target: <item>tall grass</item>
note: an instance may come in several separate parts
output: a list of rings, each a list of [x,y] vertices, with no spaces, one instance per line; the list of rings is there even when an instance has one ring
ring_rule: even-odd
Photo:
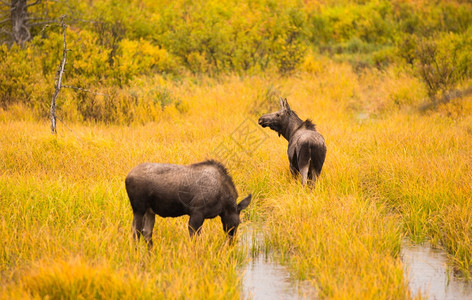
[[[167,83],[168,88],[188,109],[181,112],[172,107],[165,109],[158,122],[126,125],[78,124],[59,124],[58,136],[50,135],[47,122],[15,119],[11,111],[0,111],[0,239],[4,242],[0,248],[1,298],[43,297],[60,298],[149,298],[236,299],[240,297],[242,275],[239,268],[249,259],[244,244],[228,245],[218,219],[206,220],[200,237],[190,240],[186,228],[187,217],[155,220],[154,247],[148,254],[145,244],[132,242],[130,231],[132,215],[123,184],[127,172],[138,163],[146,161],[186,164],[212,157],[222,141],[234,154],[225,161],[241,196],[253,193],[253,201],[243,216],[242,232],[251,221],[264,229],[265,245],[283,263],[289,265],[294,277],[308,280],[322,298],[394,299],[411,298],[399,255],[402,238],[407,237],[417,242],[428,240],[449,252],[455,268],[470,277],[472,251],[470,217],[472,166],[472,103],[471,99],[457,100],[438,108],[435,112],[421,113],[415,108],[426,94],[416,80],[392,71],[355,74],[348,65],[316,62],[320,67],[317,72],[285,78],[266,76],[215,79],[193,78]],[[274,133],[248,124],[263,141],[257,147],[239,148],[231,137],[242,122],[257,120],[259,111],[272,106],[270,94],[287,97],[292,108],[303,118],[311,117],[327,141],[328,155],[321,177],[314,190],[304,188],[289,175],[286,153],[287,142]],[[20,115],[22,107],[17,107],[16,115]]]

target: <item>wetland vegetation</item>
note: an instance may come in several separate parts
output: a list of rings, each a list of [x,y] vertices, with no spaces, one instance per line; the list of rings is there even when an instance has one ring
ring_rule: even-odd
[[[31,39],[18,46],[5,32],[9,22],[0,23],[5,41],[0,46],[0,278],[0,298],[123,299],[238,299],[244,296],[244,271],[258,253],[267,254],[320,299],[399,299],[424,298],[427,293],[411,291],[401,252],[404,239],[444,250],[453,275],[470,280],[472,276],[472,97],[468,93],[471,75],[472,5],[467,1],[222,1],[42,1],[28,12],[53,20],[66,13],[68,46],[69,50],[63,84],[76,88],[62,88],[57,101],[58,133],[50,133],[48,116],[56,72],[63,48],[60,26],[30,27]],[[144,241],[134,243],[130,228],[133,216],[124,183],[126,175],[138,163],[153,162],[185,165],[213,158],[224,163],[241,197],[252,193],[251,205],[242,212],[236,245],[230,245],[218,219],[206,220],[199,236],[191,240],[188,235],[188,217],[156,219],[151,252]],[[279,97],[288,98],[291,108],[301,116],[312,119],[325,141],[328,150],[322,172],[312,190],[292,178],[288,165],[285,140],[263,130],[256,122],[261,115],[277,110]],[[247,233],[257,227],[262,234],[258,243],[245,243]]]

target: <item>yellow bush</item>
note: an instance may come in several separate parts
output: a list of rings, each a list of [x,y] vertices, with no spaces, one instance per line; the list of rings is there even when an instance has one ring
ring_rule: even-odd
[[[158,72],[171,72],[175,70],[176,66],[175,62],[169,53],[165,49],[161,49],[160,47],[152,45],[149,41],[143,39],[137,40],[132,40],[124,39],[120,42],[119,49],[119,54],[117,57],[117,72],[116,76],[120,78],[122,82],[126,83],[135,76],[141,74],[150,74]]]

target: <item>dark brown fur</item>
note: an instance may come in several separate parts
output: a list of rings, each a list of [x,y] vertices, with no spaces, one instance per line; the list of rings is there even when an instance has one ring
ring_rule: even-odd
[[[313,122],[309,119],[306,120],[302,123],[298,129],[303,128],[308,130],[312,130],[316,131],[316,125],[312,123]]]
[[[313,184],[319,176],[326,157],[326,147],[323,136],[316,130],[316,126],[309,119],[302,121],[295,112],[291,110],[286,99],[280,99],[281,110],[264,115],[258,121],[262,127],[268,127],[282,135],[289,142],[287,151],[290,164],[290,170],[293,175],[300,174],[302,183],[305,186],[310,179]]]
[[[238,194],[231,177],[224,166],[218,162],[211,160],[186,166],[170,164],[147,163],[141,164],[132,169],[125,180],[126,188],[134,214],[132,229],[136,240],[142,234],[151,248],[152,244],[152,232],[156,214],[162,217],[176,217],[184,215],[190,215],[188,227],[191,236],[199,232],[204,220],[220,216],[225,231],[230,237],[234,235],[240,222],[239,213],[248,206],[251,199],[251,194],[236,205]]]

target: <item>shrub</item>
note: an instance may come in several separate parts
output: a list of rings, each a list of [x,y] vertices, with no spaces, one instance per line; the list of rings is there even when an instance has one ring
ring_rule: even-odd
[[[125,39],[123,39],[119,45],[118,55],[116,57],[116,73],[114,74],[120,83],[126,84],[137,75],[143,74],[164,73],[173,73],[176,69],[176,64],[175,60],[166,50],[152,44],[148,41],[141,39],[136,41]]]
[[[454,89],[465,79],[471,77],[472,63],[472,44],[470,35],[460,35],[451,33],[444,35],[436,40],[432,39],[420,39],[417,44],[416,49],[416,60],[415,65],[417,74],[425,84],[427,88],[428,96],[435,102],[438,96],[444,95],[445,93]]]

